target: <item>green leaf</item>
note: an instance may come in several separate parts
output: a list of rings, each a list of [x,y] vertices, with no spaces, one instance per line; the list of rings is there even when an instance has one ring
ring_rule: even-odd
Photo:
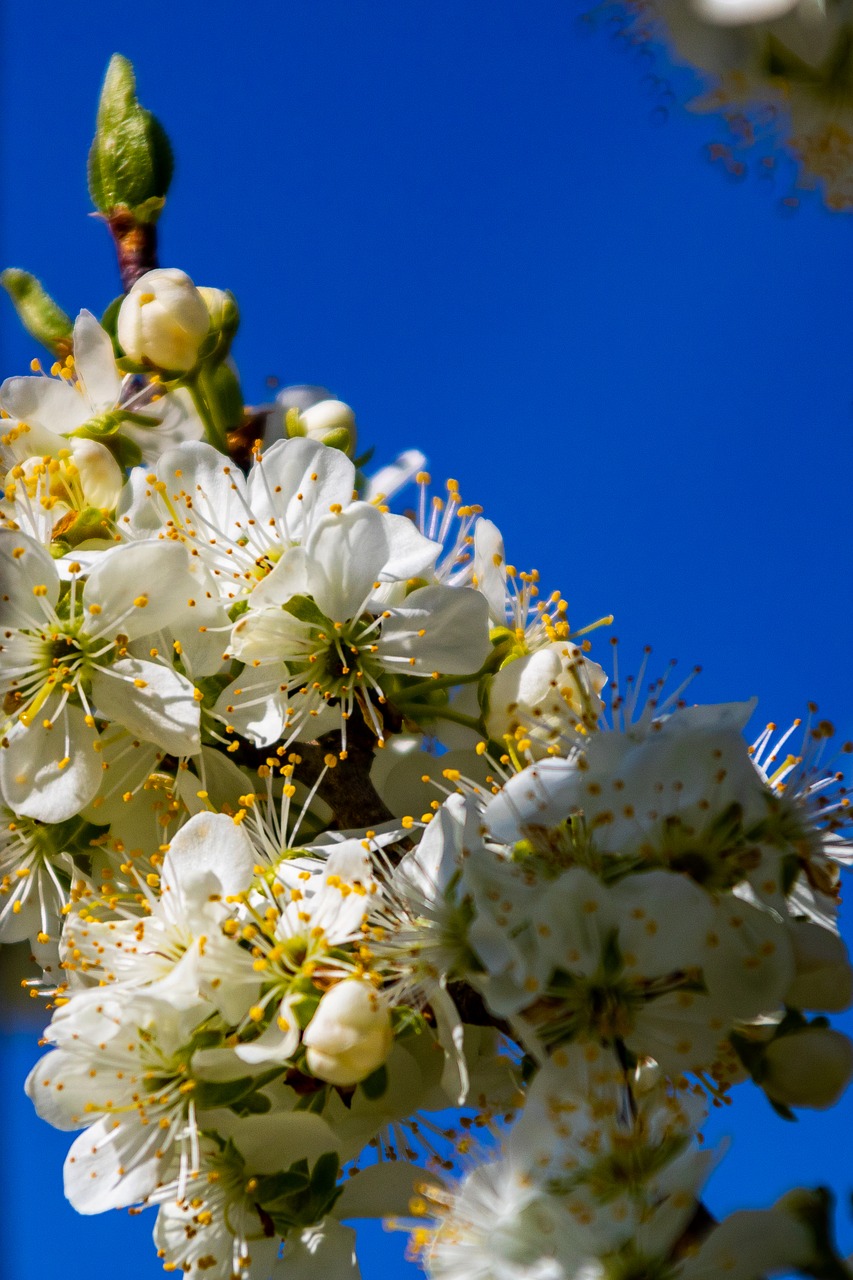
[[[242,1117],[249,1115],[269,1113],[272,1106],[271,1099],[263,1093],[255,1091],[232,1105],[232,1110],[238,1115]]]
[[[338,1153],[333,1151],[325,1153],[318,1158],[311,1174],[311,1191],[314,1196],[326,1196],[335,1189],[340,1166]]]
[[[127,208],[141,222],[154,222],[159,215],[171,180],[173,169],[172,150],[166,133],[152,113],[141,107],[137,99],[134,71],[131,62],[116,53],[109,62],[100,97],[95,136],[89,153],[88,172],[90,194],[95,207],[107,217],[118,208]]]
[[[278,1206],[278,1202],[297,1193],[307,1191],[311,1181],[307,1169],[299,1170],[294,1166],[289,1170],[270,1175],[263,1175],[256,1178],[255,1198],[259,1204],[268,1209]]]
[[[22,269],[8,268],[0,274],[0,282],[10,296],[21,323],[28,333],[54,354],[67,355],[71,352],[73,327],[72,321],[47,293],[36,277]]]
[[[197,1108],[206,1110],[221,1107],[231,1108],[255,1092],[258,1086],[258,1078],[254,1076],[246,1076],[233,1080],[220,1082],[197,1080],[193,1096]]]
[[[383,1064],[359,1083],[366,1098],[370,1100],[377,1100],[385,1094],[388,1086],[388,1072]]]

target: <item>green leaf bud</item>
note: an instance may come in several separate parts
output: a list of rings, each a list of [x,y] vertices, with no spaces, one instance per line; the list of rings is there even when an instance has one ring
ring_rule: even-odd
[[[72,351],[73,322],[47,293],[37,278],[24,270],[9,268],[0,273],[0,282],[6,290],[26,331],[46,348],[56,354],[64,357]]]
[[[173,157],[168,137],[157,119],[138,103],[133,65],[119,54],[114,54],[108,66],[99,102],[95,136],[89,152],[88,171],[90,197],[97,209],[108,217],[120,208],[128,209],[139,223],[154,223],[161,212],[173,172]]]

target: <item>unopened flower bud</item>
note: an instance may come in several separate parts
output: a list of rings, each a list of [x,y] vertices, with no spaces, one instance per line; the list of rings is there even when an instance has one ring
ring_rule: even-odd
[[[163,370],[184,372],[192,368],[198,359],[199,349],[210,328],[210,316],[203,296],[184,272],[173,268],[158,268],[143,275],[132,287],[120,307],[117,325],[118,339],[126,354],[134,361],[145,361]]]
[[[224,290],[213,287],[198,286],[197,291],[202,297],[208,312],[210,323],[210,332],[218,334],[222,334],[229,338],[234,335],[239,323],[239,310],[233,294],[228,290]]]
[[[356,428],[354,412],[347,404],[335,399],[326,399],[300,410],[294,406],[287,410],[285,420],[287,437],[306,436],[315,441],[340,450],[350,456],[354,455],[356,443]]]
[[[785,997],[785,1003],[798,1009],[812,1009],[839,1012],[848,1008],[853,1000],[853,970],[850,965],[845,944],[839,936],[830,930],[808,921],[795,920],[789,922],[788,929],[792,944],[796,975]]]
[[[853,1074],[853,1042],[840,1032],[824,1027],[813,1026],[775,1039],[766,1047],[763,1060],[764,1072],[760,1083],[771,1100],[789,1107],[829,1108],[838,1101]]]
[[[326,992],[303,1036],[309,1070],[318,1078],[335,1085],[345,1086],[354,1085],[368,1077],[384,1063],[392,1047],[393,1035],[389,1010],[386,1003],[366,978],[349,978],[339,983]]]

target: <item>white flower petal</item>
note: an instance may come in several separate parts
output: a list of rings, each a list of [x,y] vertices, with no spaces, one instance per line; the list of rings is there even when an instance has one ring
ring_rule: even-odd
[[[92,680],[92,695],[99,712],[140,738],[155,743],[168,753],[180,756],[195,754],[200,748],[199,726],[200,707],[194,696],[194,687],[185,677],[164,664],[132,658],[118,660],[111,668],[96,671]]]
[[[441,544],[431,540],[421,534],[412,520],[407,517],[390,513],[384,515],[385,530],[388,537],[390,552],[381,574],[381,581],[403,581],[413,578],[423,578],[430,574],[441,550]]]
[[[287,549],[268,575],[255,587],[249,599],[250,609],[256,609],[268,606],[280,606],[287,603],[294,595],[307,594],[309,589],[308,564],[304,547],[298,546]]]
[[[251,844],[243,829],[225,814],[201,813],[190,819],[173,838],[163,863],[161,878],[162,890],[161,902],[168,916],[177,921],[194,919],[213,898],[219,900],[244,891],[251,881],[255,860]]]
[[[333,504],[345,507],[352,502],[355,482],[355,469],[352,463],[340,450],[332,449],[306,438],[296,438],[275,443],[253,468],[248,479],[248,494],[253,513],[260,525],[273,521],[278,525],[283,539],[292,542],[303,541],[316,520],[327,514]]]
[[[59,378],[35,377],[16,377],[8,379],[0,387],[0,405],[14,419],[36,425],[44,426],[60,435],[74,431],[91,416],[86,400],[68,383]]]
[[[305,1230],[298,1236],[294,1233],[288,1237],[282,1258],[272,1272],[271,1280],[361,1280],[355,1249],[355,1230],[327,1218],[322,1224]]]
[[[337,514],[325,516],[316,523],[306,546],[311,593],[322,612],[333,621],[344,622],[354,618],[364,606],[389,556],[389,544],[383,517],[375,508],[363,503],[357,503]]]
[[[255,669],[250,666],[235,680],[223,690],[214,707],[214,715],[257,746],[271,745],[283,736],[288,699],[280,686],[288,679],[286,670],[281,663]],[[275,629],[276,621],[290,617],[277,610],[271,617],[271,627],[262,626],[257,632],[252,629],[241,632],[239,637],[246,642],[234,647],[240,655],[266,657],[279,652],[279,631]]]
[[[429,674],[434,671],[458,675],[474,674],[480,669],[490,650],[487,602],[481,593],[472,589],[434,585],[414,590],[383,624],[379,652],[382,658],[395,657],[415,660],[411,673]]]
[[[88,628],[94,633],[103,630],[126,635],[131,640],[158,630],[188,613],[197,584],[190,570],[188,553],[183,545],[176,542],[152,541],[125,544],[105,552],[91,570],[83,590],[84,609],[90,613],[96,607]]]
[[[371,503],[382,501],[391,497],[413,480],[426,466],[426,456],[419,451],[414,449],[405,451],[398,455],[394,462],[381,468],[368,479],[365,487],[364,498]]]
[[[8,732],[0,749],[0,789],[8,805],[19,814],[49,823],[61,822],[76,815],[97,793],[102,777],[101,760],[95,748],[99,740],[97,732],[87,725],[83,710],[66,704],[61,712],[55,713],[47,703],[28,729],[19,723]],[[45,729],[43,722],[48,719],[53,726]]]
[[[80,482],[86,502],[90,505],[112,511],[119,501],[123,484],[122,472],[109,449],[98,441],[88,439],[76,438],[69,442],[74,461],[80,474]]]
[[[117,368],[111,339],[92,314],[84,309],[79,314],[74,324],[73,343],[75,370],[90,408],[90,416],[95,416],[114,408],[118,402],[121,388],[121,374]]]
[[[89,1215],[138,1203],[156,1189],[172,1155],[161,1151],[162,1132],[156,1124],[142,1126],[133,1112],[131,1117],[103,1117],[78,1137],[68,1153],[64,1168],[65,1196],[79,1213]]]
[[[27,535],[14,530],[0,529],[0,627],[28,629],[34,624],[40,628],[46,620],[45,606],[54,606],[59,596],[60,581],[53,561],[47,551]]]

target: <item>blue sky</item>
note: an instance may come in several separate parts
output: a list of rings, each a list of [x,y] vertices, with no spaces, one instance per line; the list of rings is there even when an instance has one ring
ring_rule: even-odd
[[[650,643],[658,661],[703,666],[697,699],[760,699],[757,721],[786,723],[813,699],[845,737],[853,736],[849,482],[853,434],[851,219],[827,213],[813,194],[786,212],[794,176],[785,166],[774,179],[754,157],[735,183],[704,157],[722,127],[679,106],[691,94],[690,78],[615,39],[606,23],[587,33],[577,0],[257,0],[243,13],[219,0],[150,3],[137,11],[94,0],[72,12],[50,0],[34,11],[19,1],[6,7],[2,80],[2,263],[33,269],[67,310],[102,310],[118,290],[107,233],[88,215],[85,164],[100,79],[111,52],[122,51],[136,63],[141,98],[166,124],[178,156],[177,175],[161,229],[161,264],[185,268],[198,283],[231,287],[244,318],[235,350],[249,402],[265,398],[267,377],[326,384],[357,409],[362,439],[383,460],[414,444],[429,453],[434,478],[456,477],[466,502],[480,502],[505,532],[510,559],[564,592],[577,626],[614,612],[624,668]],[[10,1037],[3,1070],[13,1156],[4,1159],[18,1208],[6,1229],[17,1276],[39,1267],[72,1280],[120,1273],[91,1257],[121,1247],[123,1280],[159,1275],[144,1221],[84,1222],[79,1248],[69,1249],[75,1215],[53,1206],[66,1139],[31,1120],[15,1096],[31,1047]],[[837,1133],[851,1130],[853,1104],[787,1127],[759,1100],[742,1099],[710,1128],[737,1134],[710,1201],[717,1210],[767,1203],[796,1181],[830,1180],[844,1196],[853,1181]],[[0,311],[3,374],[25,371],[34,349],[6,307]],[[400,1240],[381,1236],[363,1266],[367,1280],[379,1275]]]

